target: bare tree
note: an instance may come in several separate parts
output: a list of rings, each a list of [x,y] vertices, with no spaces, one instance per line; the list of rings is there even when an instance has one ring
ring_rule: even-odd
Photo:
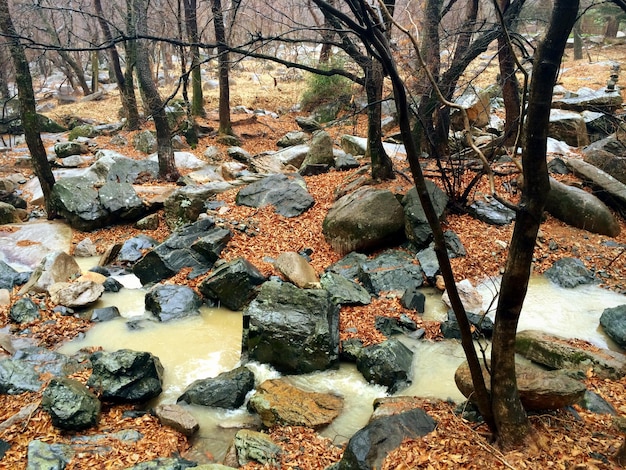
[[[229,60],[229,52],[222,8],[221,0],[211,0],[211,4],[213,15],[214,28],[217,45],[219,74],[218,72],[219,84],[219,126],[218,133],[222,135],[233,135],[233,131],[230,116],[230,97],[229,74],[230,65]]]
[[[183,0],[185,21],[187,35],[191,44],[190,48],[191,54],[191,62],[190,66],[191,72],[192,93],[191,112],[192,116],[205,116],[203,97],[200,63],[200,49],[199,45],[200,41],[197,18],[197,0]]]

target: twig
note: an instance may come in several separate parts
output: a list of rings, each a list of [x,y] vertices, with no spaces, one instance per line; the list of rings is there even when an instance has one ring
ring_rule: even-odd
[[[16,413],[1,423],[0,424],[0,432],[3,432],[15,424],[25,420],[29,421],[31,417],[37,409],[39,407],[40,401],[36,401],[38,402],[31,403],[23,407]]]

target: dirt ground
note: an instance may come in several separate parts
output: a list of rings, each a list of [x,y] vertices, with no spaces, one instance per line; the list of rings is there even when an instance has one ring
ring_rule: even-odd
[[[611,460],[624,438],[607,415],[594,415],[579,408],[530,417],[535,433],[532,444],[519,451],[503,453],[490,444],[488,430],[455,416],[449,403],[423,401],[422,406],[439,422],[436,431],[423,439],[406,442],[388,457],[384,469],[501,468],[607,469],[616,467]],[[323,175],[306,177],[307,187],[317,202],[313,208],[296,219],[283,219],[268,208],[254,209],[234,205],[235,191],[220,196],[229,206],[223,217],[234,224],[244,222],[257,228],[259,235],[252,237],[238,231],[223,255],[226,260],[242,255],[267,274],[278,274],[266,260],[288,250],[313,249],[312,264],[318,273],[340,257],[326,242],[321,232],[321,223],[334,198],[334,192],[351,174],[333,172]],[[275,82],[271,73],[244,64],[233,78],[232,103],[253,109],[262,108],[280,113],[280,118],[233,115],[235,130],[243,139],[242,147],[253,154],[276,149],[275,142],[288,131],[296,129],[294,114],[288,112],[298,100],[303,82]],[[583,260],[588,267],[604,273],[601,281],[606,288],[626,292],[626,223],[621,219],[621,234],[613,239],[572,228],[547,215],[536,247],[534,271],[541,273],[560,257],[574,256]],[[139,429],[146,437],[134,445],[113,446],[111,453],[97,454],[85,448],[66,469],[94,468],[121,469],[139,462],[178,453],[184,457],[189,447],[188,439],[161,425],[150,414],[140,418],[122,418],[123,407],[106,405],[99,427],[87,433],[94,434],[125,428]],[[505,263],[512,228],[488,226],[465,215],[448,215],[445,224],[459,235],[468,253],[467,257],[454,259],[453,266],[458,279],[467,278],[475,282],[500,273]],[[27,443],[36,438],[49,442],[66,442],[72,437],[55,429],[46,414],[39,409],[16,423],[3,423],[26,405],[40,400],[41,393],[14,396],[0,395],[0,438],[12,445],[0,464],[0,468],[24,468]],[[289,427],[270,430],[271,435],[284,449],[283,468],[320,469],[340,458],[342,450],[309,429]],[[407,313],[426,328],[430,341],[439,339],[439,328],[404,310],[395,299],[378,299],[369,306],[344,308],[341,313],[342,338],[356,335],[369,344],[383,339],[374,327],[374,317],[384,310],[391,316]],[[566,89],[575,90],[582,86],[599,88],[607,83],[611,60],[624,61],[626,49],[612,46],[589,50],[584,61],[573,61],[566,57],[559,80]],[[48,310],[39,324],[28,325],[40,343],[51,347],[74,336],[89,327],[85,322],[69,317],[62,317]],[[61,120],[69,116],[78,116],[98,122],[116,122],[120,102],[114,92],[104,100],[56,107],[46,114]],[[615,381],[601,380],[589,373],[587,386],[611,403],[623,417],[626,413],[626,379]],[[74,244],[88,235],[102,253],[113,241],[124,240],[139,232],[131,226],[117,226],[89,233],[74,232]],[[364,135],[364,118],[349,118],[327,129],[336,142],[343,133]],[[30,170],[16,164],[19,151],[0,152],[0,177],[18,171],[30,177]],[[397,161],[398,178],[380,185],[397,192],[406,191],[410,185],[406,163]],[[217,91],[208,91],[206,97],[208,114],[201,124],[217,128]],[[111,146],[109,136],[96,139],[99,148],[112,148],[132,157],[143,157],[129,147]],[[201,159],[207,146],[218,145],[213,137],[205,137],[192,152]],[[163,240],[169,232],[162,220],[159,229],[147,234]],[[8,307],[0,307],[0,326],[8,325]],[[476,64],[477,69],[493,70],[494,64]],[[487,190],[483,181],[474,196]],[[182,275],[170,282],[187,282]],[[122,132],[130,142],[133,133]],[[356,329],[356,333],[347,333],[348,327]],[[246,468],[262,468],[250,463]],[[79,374],[78,381],[88,378]],[[570,177],[570,183],[581,184]]]

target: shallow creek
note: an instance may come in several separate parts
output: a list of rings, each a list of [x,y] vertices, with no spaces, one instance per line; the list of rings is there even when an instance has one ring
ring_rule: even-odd
[[[82,338],[63,345],[59,350],[68,355],[88,346],[100,346],[109,352],[124,348],[151,352],[159,358],[164,366],[164,391],[157,401],[172,404],[190,383],[197,379],[212,377],[236,367],[240,358],[242,322],[242,314],[222,309],[202,308],[200,316],[166,323],[142,321],[139,329],[128,329],[127,320],[144,317],[144,293],[134,275],[118,279],[127,287],[118,293],[104,295],[95,307],[114,305],[119,308],[122,318],[95,325]],[[591,286],[566,289],[557,287],[542,277],[533,277],[518,329],[539,329],[566,337],[578,337],[601,347],[616,347],[599,329],[599,317],[604,309],[626,303],[626,296]],[[287,378],[292,384],[305,390],[340,394],[345,400],[344,412],[321,433],[340,444],[368,422],[374,398],[387,395],[384,388],[366,383],[353,364],[342,364],[340,369]],[[454,383],[454,371],[465,359],[458,341],[427,342],[403,338],[404,343],[415,352],[413,384],[397,394],[450,399],[458,402],[464,400]],[[195,445],[198,451],[211,453],[217,460],[222,458],[238,427],[255,422],[245,409],[230,411],[191,406],[190,410],[200,422],[200,430]],[[426,319],[445,320],[446,310],[438,293],[426,289]],[[259,382],[280,375],[265,365],[253,363],[249,365]],[[497,282],[490,281],[479,286],[486,310],[497,287]]]

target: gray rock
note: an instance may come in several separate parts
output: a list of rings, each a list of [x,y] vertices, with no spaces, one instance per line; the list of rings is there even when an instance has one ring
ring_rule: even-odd
[[[626,157],[621,157],[602,149],[592,150],[587,150],[585,149],[583,158],[585,162],[605,172],[623,184],[626,184]]]
[[[325,131],[316,131],[313,135],[308,152],[302,164],[302,168],[308,165],[320,165],[318,164],[334,166],[333,144],[330,135]]]
[[[173,230],[189,223],[192,223],[198,220],[199,215],[206,212],[206,204],[210,199],[214,198],[215,192],[208,188],[200,186],[187,186],[176,190],[165,199],[164,204],[164,209],[165,221],[169,228]]]
[[[295,120],[298,125],[303,131],[307,132],[312,133],[316,131],[322,130],[322,126],[315,119],[308,117],[302,117],[298,116]]]
[[[585,122],[591,141],[597,141],[617,131],[617,125],[612,115],[607,113],[584,110],[581,114]]]
[[[68,142],[59,142],[55,143],[54,147],[54,151],[57,157],[62,159],[74,155],[78,155],[85,154],[89,153],[89,148],[85,143],[76,141],[72,141]]]
[[[419,249],[426,248],[432,237],[432,231],[427,220],[416,189],[412,187],[403,198],[402,203],[406,220],[406,225],[405,229],[407,238]],[[448,202],[448,197],[443,191],[430,180],[426,180],[428,192],[436,213],[439,218],[441,218]]]
[[[213,378],[201,379],[195,381],[187,387],[183,393],[177,400],[178,403],[182,402],[190,404],[229,409],[235,409],[240,407],[244,404],[246,396],[254,388],[255,376],[246,366],[242,366],[230,371],[224,372]]]
[[[560,141],[562,141],[573,147],[582,147],[589,144],[589,138],[586,125],[582,116],[577,112],[552,109],[550,115],[549,127],[548,132],[548,136]]]
[[[409,288],[404,293],[400,300],[402,306],[408,309],[417,311],[419,313],[424,313],[425,309],[425,303],[426,299],[425,295],[416,288]]]
[[[550,177],[550,190],[545,208],[550,214],[569,225],[596,233],[613,237],[619,235],[620,227],[612,212],[595,196],[581,189],[566,185]]]
[[[338,274],[348,279],[353,280],[357,280],[363,262],[367,261],[368,257],[364,254],[355,252],[350,252],[341,259],[327,268],[327,271]]]
[[[344,254],[353,251],[372,251],[388,244],[394,244],[403,239],[404,215],[402,207],[394,195],[389,191],[363,187],[337,200],[328,212],[324,220],[322,229],[326,240],[336,251]]]
[[[16,284],[16,280],[18,279],[18,272],[6,263],[0,259],[0,289],[7,289],[11,290]]]
[[[267,464],[271,467],[278,467],[280,460],[280,456],[282,449],[275,443],[271,439],[268,435],[260,432],[243,429],[236,433],[234,441],[234,446],[236,450],[238,465],[243,466],[250,462],[256,462],[262,464]]]
[[[300,145],[305,143],[307,139],[306,133],[299,131],[290,131],[277,141],[276,145],[281,148],[292,147],[290,146]]]
[[[369,292],[374,295],[378,295],[382,292],[386,292],[401,297],[407,289],[420,287],[423,283],[424,275],[420,266],[415,263],[415,258],[410,254],[401,250],[388,250],[375,257],[361,263],[358,279]]]
[[[27,297],[25,297],[17,300],[11,307],[9,314],[9,318],[13,323],[22,324],[29,323],[40,318],[40,313],[38,305],[34,301]]]
[[[192,462],[181,458],[173,457],[171,458],[159,458],[149,461],[143,462],[127,468],[124,470],[185,470],[189,468],[196,470],[200,469],[195,462]]]
[[[545,271],[544,275],[553,282],[562,287],[571,288],[581,285],[595,283],[595,278],[592,271],[588,270],[584,265],[580,259],[566,257],[555,261],[551,267]]]
[[[99,419],[101,406],[100,402],[94,393],[89,390],[86,386],[76,380],[65,378],[53,378],[43,392],[41,406],[51,417],[53,425],[58,428],[69,431],[80,431],[97,425]]]
[[[299,374],[328,369],[337,363],[339,355],[339,307],[332,302],[327,291],[319,289],[299,289],[291,284],[274,281],[268,281],[262,285],[259,294],[244,311],[244,324],[249,325],[248,336],[243,342],[250,359],[270,364],[283,373]]]
[[[242,163],[247,164],[252,160],[252,155],[244,149],[238,146],[234,146],[227,149],[227,154],[229,158],[238,161]]]
[[[47,443],[40,440],[33,440],[28,445],[26,470],[60,470],[64,469],[74,456],[74,452],[69,444],[61,443]]]
[[[142,230],[156,230],[159,225],[159,214],[151,214],[138,220],[135,224],[135,228]]]
[[[566,339],[553,335],[534,330],[527,330],[517,333],[516,340],[516,352],[532,361],[553,369],[568,369],[586,372],[590,367],[598,377],[605,379],[620,380],[626,373],[626,356],[610,350],[603,349],[597,352],[589,351],[569,344]]]
[[[192,250],[200,254],[210,262],[214,263],[218,260],[221,253],[226,247],[232,237],[232,233],[229,229],[218,227],[216,227],[209,231],[207,235],[197,239],[191,246]]]
[[[470,125],[474,127],[481,128],[486,127],[490,122],[491,107],[489,91],[478,89],[473,86],[470,86],[454,101],[465,109]],[[450,118],[451,127],[455,130],[459,130],[464,129],[463,117],[459,110],[451,109]]]
[[[189,437],[196,433],[199,428],[199,423],[192,414],[180,405],[172,404],[160,404],[153,410],[162,425],[168,426]]]
[[[586,390],[582,398],[578,403],[582,408],[597,414],[607,414],[617,416],[617,412],[613,406],[598,394],[590,390]]]
[[[125,241],[122,246],[115,260],[123,264],[129,263],[131,264],[139,260],[143,255],[143,251],[153,248],[160,243],[153,238],[146,235],[140,234]]]
[[[156,316],[160,321],[164,322],[189,316],[195,316],[200,314],[199,309],[202,304],[202,300],[194,290],[188,286],[171,284],[165,285],[156,284],[145,295],[145,308]]]
[[[42,382],[39,377],[39,373],[32,364],[27,361],[18,359],[6,359],[0,361],[0,393],[3,394],[17,395],[26,392],[36,392],[41,388]]]
[[[339,274],[331,272],[325,272],[320,279],[320,283],[322,287],[329,292],[332,301],[340,305],[368,305],[371,301],[371,294],[361,285]]]
[[[113,158],[108,167],[103,168],[104,179],[115,183],[120,182],[135,184],[146,180],[150,180],[156,178],[158,174],[158,162],[148,159],[137,160],[126,157],[120,154],[114,154]],[[105,164],[103,160],[100,160],[93,166]],[[100,150],[95,156],[102,155]]]
[[[157,151],[157,140],[155,134],[151,131],[145,130],[136,134],[133,138],[133,147],[137,150],[146,154],[150,154]]]
[[[410,375],[412,368],[413,352],[398,340],[392,338],[381,343],[365,347],[358,356],[356,364],[359,371],[368,382],[382,385],[387,387],[388,391],[392,394],[410,385],[411,381]]]
[[[73,141],[81,137],[86,138],[91,138],[100,135],[99,131],[95,129],[93,125],[87,124],[81,124],[73,127],[68,135],[68,140]]]
[[[105,226],[111,222],[111,215],[102,205],[99,198],[98,191],[94,186],[94,182],[84,177],[67,177],[57,181],[53,187],[51,195],[51,202],[55,207],[59,215],[65,218],[72,227],[84,231],[90,231]]]
[[[98,197],[103,208],[110,213],[112,219],[131,220],[135,220],[141,217],[145,214],[145,207],[142,201],[137,194],[133,186],[129,183],[114,183],[109,181],[102,185],[98,191]]]
[[[79,242],[76,246],[74,250],[74,255],[77,257],[93,257],[97,255],[97,249],[93,241],[89,238],[85,238]]]
[[[341,137],[340,144],[343,151],[347,154],[358,156],[365,155],[367,148],[367,140],[362,138],[349,135],[342,135]]]
[[[91,281],[76,281],[69,283],[64,282],[52,284],[49,288],[50,300],[56,304],[71,308],[87,306],[97,301],[104,292],[104,285]]]
[[[148,352],[140,352],[123,349],[112,353],[99,351],[89,356],[94,370],[88,381],[87,385],[98,392],[103,400],[130,402],[145,402],[159,395],[162,390],[162,384],[163,368],[159,359]]]
[[[351,470],[355,469],[366,470],[382,468],[382,464],[388,453],[398,447],[406,439],[415,439],[427,435],[435,429],[437,423],[424,411],[418,408],[393,415],[379,418],[372,421],[353,435],[347,445],[341,460],[337,466],[337,470]]]
[[[587,88],[579,90],[570,96],[552,100],[552,108],[577,111],[592,110],[597,111],[601,110],[611,112],[620,107],[622,103],[622,99],[621,94],[617,91],[609,92],[605,89],[593,90]]]
[[[274,206],[277,213],[285,217],[295,217],[300,215],[313,206],[314,200],[307,190],[304,180],[298,175],[288,175],[278,174],[266,177],[256,182],[249,184],[239,191],[236,197],[236,204],[252,207],[261,207],[266,205],[270,205]]]
[[[515,212],[494,199],[487,201],[476,200],[470,206],[470,210],[473,216],[477,219],[492,225],[507,225],[511,223],[515,220]]]
[[[118,307],[114,306],[110,306],[106,307],[98,308],[92,310],[90,318],[91,322],[104,322],[109,321],[115,318],[119,318],[121,316]]]
[[[240,310],[247,305],[255,294],[259,285],[263,284],[266,280],[265,276],[254,266],[243,258],[239,258],[221,265],[217,268],[206,278],[198,285],[198,289],[204,297],[231,310],[236,311]]]
[[[605,309],[600,318],[600,324],[605,333],[621,347],[626,350],[626,304],[614,307]]]
[[[479,339],[483,337],[487,338],[491,338],[493,334],[494,325],[492,320],[488,317],[483,315],[467,312],[466,313],[467,317],[471,325],[475,327],[473,334],[474,338]],[[444,337],[448,339],[461,339],[461,331],[456,316],[452,310],[449,310],[447,316],[447,321],[441,323],[441,331]]]
[[[20,222],[17,209],[12,205],[5,202],[0,201],[0,225],[3,225]]]
[[[335,158],[335,169],[339,171],[346,171],[357,168],[360,166],[359,162],[352,155],[348,154],[343,154]]]
[[[620,134],[619,138],[617,133],[614,133],[605,138],[595,142],[591,144],[583,149],[583,154],[587,154],[594,151],[601,150],[606,151],[619,157],[626,157],[626,145],[623,141],[623,138]]]

